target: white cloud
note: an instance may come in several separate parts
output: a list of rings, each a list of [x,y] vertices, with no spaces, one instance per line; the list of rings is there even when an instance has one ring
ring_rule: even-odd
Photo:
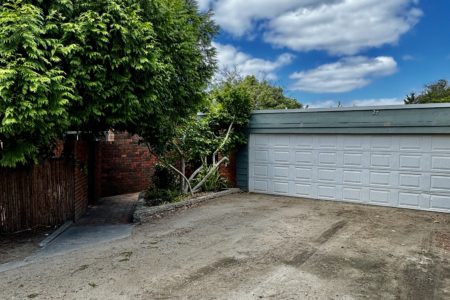
[[[285,12],[301,8],[313,7],[325,3],[335,2],[340,0],[208,0],[203,0],[200,2],[209,2],[209,5],[212,6],[216,14],[215,18],[218,24],[225,30],[236,36],[241,36],[253,30],[257,26],[257,22],[262,20],[265,21],[276,17]]]
[[[380,99],[369,99],[357,100],[353,100],[351,103],[352,106],[375,106],[394,105],[403,105],[404,103],[405,102],[401,99],[395,98],[384,98]]]
[[[233,46],[229,45],[225,45],[218,43],[212,43],[217,50],[217,58],[220,71],[221,70],[232,69],[236,69],[241,76],[254,75],[261,79],[273,80],[277,79],[276,71],[282,67],[290,64],[295,57],[291,54],[285,53],[281,55],[274,61],[255,58],[248,54],[240,51]]]
[[[409,31],[420,19],[422,12],[414,6],[414,0],[391,0],[387,1],[371,0],[344,0],[340,2],[328,5],[323,5],[314,9],[301,8],[294,11],[287,12],[271,20],[268,25],[268,30],[265,34],[265,40],[275,45],[300,51],[319,50],[324,50],[332,54],[354,54],[368,48],[379,47],[386,44],[393,44],[397,43],[401,35]]]
[[[327,100],[314,102],[310,103],[305,103],[311,108],[335,108],[341,105],[341,107],[351,107],[358,106],[356,107],[371,106],[377,106],[396,105],[400,105],[404,104],[403,100],[396,98],[382,98],[378,99],[368,99],[354,100],[347,102],[342,103],[336,100]]]
[[[304,107],[313,108],[334,108],[338,107],[339,103],[338,101],[332,100],[324,100],[322,101],[318,101],[307,103],[309,102],[302,103],[306,106]]]
[[[200,11],[204,11],[209,9],[212,1],[210,0],[197,0],[199,7]]]
[[[423,12],[417,8],[418,0],[390,0],[384,1],[374,0],[217,0],[200,0],[200,6],[204,9],[210,7],[215,11],[215,20],[224,30],[239,38],[245,35],[252,37],[262,29],[265,41],[279,47],[285,47],[298,51],[324,50],[332,54],[338,54],[353,55],[365,49],[397,43],[400,37],[411,29],[419,20]]]
[[[289,88],[292,90],[297,90],[316,93],[341,93],[350,91],[364,87],[371,83],[373,79],[377,77],[390,75],[396,72],[397,68],[397,62],[391,57],[382,56],[374,58],[370,58],[359,56],[354,57],[347,57],[342,59],[335,63],[325,64],[313,69],[294,73],[289,76],[296,82]]]
[[[403,61],[413,61],[417,59],[412,55],[406,54],[407,55],[403,55],[402,58]]]

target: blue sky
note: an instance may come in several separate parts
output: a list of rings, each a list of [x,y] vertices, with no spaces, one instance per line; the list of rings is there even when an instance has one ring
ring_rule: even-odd
[[[236,69],[244,75],[250,74],[269,80],[285,89],[286,94],[312,107],[327,107],[336,106],[338,102],[345,106],[401,104],[405,95],[412,91],[421,91],[424,84],[441,79],[450,79],[450,1],[444,0],[244,0],[199,0],[200,10],[212,9],[215,14],[214,18],[221,27],[221,32],[215,41],[220,69]]]

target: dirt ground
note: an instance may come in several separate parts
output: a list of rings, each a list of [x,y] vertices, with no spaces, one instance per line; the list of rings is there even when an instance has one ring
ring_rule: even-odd
[[[198,207],[181,211],[135,228],[131,238],[78,250],[68,254],[38,261],[21,268],[0,273],[0,299],[261,299],[450,299],[450,215],[291,198],[249,194],[235,194],[205,203]]]
[[[41,227],[43,228],[37,228],[33,230],[23,232],[14,234],[0,234],[0,265],[9,262],[14,261],[21,260],[32,254],[35,251],[39,249],[39,243],[45,239],[54,229],[54,228]]]

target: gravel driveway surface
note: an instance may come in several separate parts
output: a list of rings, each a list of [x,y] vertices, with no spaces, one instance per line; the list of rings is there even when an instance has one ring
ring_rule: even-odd
[[[250,194],[235,194],[205,203],[198,207],[180,211],[135,228],[132,235],[125,239],[93,246],[50,258],[42,258],[24,267],[0,273],[0,299],[247,299],[450,299],[450,215],[292,198]]]

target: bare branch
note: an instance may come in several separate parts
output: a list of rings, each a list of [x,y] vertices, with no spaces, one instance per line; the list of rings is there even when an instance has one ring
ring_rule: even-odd
[[[207,180],[213,173],[216,169],[217,170],[220,165],[225,161],[229,161],[228,157],[223,157],[221,160],[214,165],[212,167],[206,175],[192,190],[193,193],[197,192],[203,185]]]
[[[146,142],[145,141],[145,145],[146,145],[148,149],[150,154],[156,156],[154,157],[158,157],[154,151],[153,150],[150,144]]]
[[[182,177],[186,182],[188,186],[190,194],[193,195],[193,190],[189,181],[184,174],[172,165],[170,164],[168,164],[168,166],[180,175],[182,176]]]
[[[228,161],[229,161],[229,158],[227,157],[223,157],[219,162],[218,161],[216,165],[213,166],[216,168],[218,168],[223,162]]]
[[[176,143],[173,143],[173,144],[175,147],[177,151],[180,155],[181,156],[183,157],[184,155],[182,151]]]
[[[186,164],[185,159],[182,155],[181,160],[181,170],[180,170],[182,174],[186,174]],[[185,193],[187,190],[187,185],[185,180],[182,180],[181,183],[181,189],[182,193]]]
[[[215,151],[213,154],[214,160],[215,162],[215,158],[218,153],[224,146],[228,140],[231,133],[232,128],[234,124],[234,121],[230,124],[225,137],[221,144]]]
[[[201,171],[204,167],[204,165],[201,166],[196,170],[193,172],[189,178],[189,181],[192,182],[192,181]]]

